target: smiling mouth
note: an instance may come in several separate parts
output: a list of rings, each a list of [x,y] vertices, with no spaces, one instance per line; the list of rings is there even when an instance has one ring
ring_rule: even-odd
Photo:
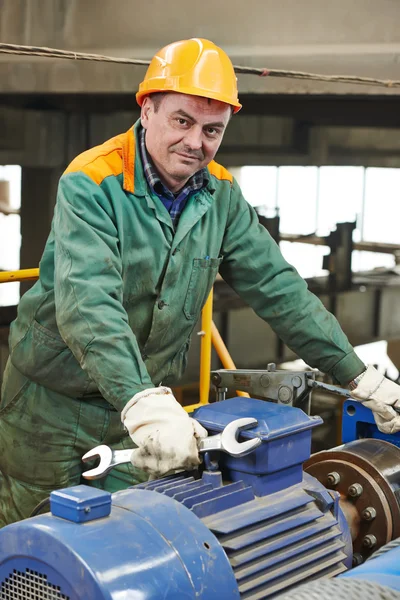
[[[192,155],[188,155],[181,153],[177,152],[178,155],[183,158],[187,160],[199,160],[198,158]]]

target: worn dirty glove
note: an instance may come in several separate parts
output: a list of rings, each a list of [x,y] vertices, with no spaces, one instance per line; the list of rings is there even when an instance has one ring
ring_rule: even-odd
[[[400,414],[394,409],[397,408],[400,412],[400,386],[389,380],[378,372],[371,364],[361,378],[357,386],[351,393],[352,397],[357,400],[361,401],[363,405],[371,409],[374,415],[375,421],[380,431],[387,434],[391,434],[400,431]]]
[[[158,477],[170,472],[182,470],[191,470],[200,464],[198,444],[201,439],[207,437],[208,433],[195,419],[190,418],[186,412],[177,401],[169,388],[161,387],[151,388],[138,393],[127,403],[122,412],[121,419],[131,438],[138,448],[133,450],[131,460],[133,465],[154,477]]]

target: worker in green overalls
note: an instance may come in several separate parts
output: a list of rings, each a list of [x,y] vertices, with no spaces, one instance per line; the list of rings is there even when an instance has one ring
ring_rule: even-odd
[[[82,455],[98,444],[109,444],[113,449],[133,447],[132,464],[118,467],[98,484],[111,492],[174,470],[195,468],[199,463],[198,441],[208,433],[176,402],[169,385],[176,384],[184,371],[190,339],[217,273],[274,329],[281,339],[310,365],[330,374],[340,383],[352,387],[354,396],[372,409],[382,432],[400,431],[400,419],[392,405],[399,404],[400,388],[360,361],[334,317],[308,289],[306,283],[284,258],[229,172],[213,160],[232,115],[240,110],[235,74],[229,57],[218,47],[205,39],[192,39],[174,43],[156,53],[136,96],[142,115],[130,130],[78,156],[61,176],[52,226],[40,265],[40,279],[21,299],[17,318],[10,327],[10,358],[5,370],[0,411],[0,526],[29,516],[33,508],[54,489],[81,483]]]

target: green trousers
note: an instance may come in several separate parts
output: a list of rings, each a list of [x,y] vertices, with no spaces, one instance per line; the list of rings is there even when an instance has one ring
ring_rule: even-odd
[[[61,395],[35,383],[25,377],[9,361],[4,372],[0,410],[0,527],[28,517],[39,502],[49,496],[51,491],[83,483],[114,492],[146,480],[147,475],[128,464],[115,467],[105,478],[90,482],[82,478],[82,471],[91,467],[81,462],[81,457],[90,449],[100,444],[106,444],[115,449],[126,449],[135,447],[121,423],[120,414],[102,398],[80,400]]]

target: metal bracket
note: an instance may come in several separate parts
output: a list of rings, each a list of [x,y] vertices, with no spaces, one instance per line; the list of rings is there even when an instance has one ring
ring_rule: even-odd
[[[220,401],[225,399],[226,392],[230,390],[246,391],[253,397],[263,399],[280,404],[297,407],[303,410],[306,414],[310,414],[311,390],[310,381],[315,381],[315,371],[287,371],[281,370],[277,371],[274,363],[269,363],[267,370],[249,370],[245,369],[231,370],[217,370],[211,372],[211,381],[216,389],[216,400]]]

